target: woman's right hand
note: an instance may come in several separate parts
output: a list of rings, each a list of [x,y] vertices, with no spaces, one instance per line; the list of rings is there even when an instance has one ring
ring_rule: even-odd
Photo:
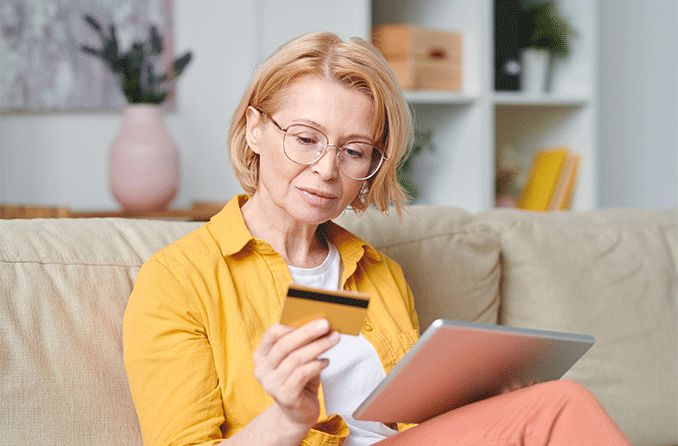
[[[296,329],[276,323],[269,327],[254,355],[254,375],[268,394],[274,399],[285,416],[295,425],[307,430],[317,422],[320,410],[317,394],[320,381],[320,373],[330,362],[326,359],[317,359],[320,355],[338,343],[340,338],[338,333],[330,330],[329,323],[324,319],[319,319],[310,322]]]

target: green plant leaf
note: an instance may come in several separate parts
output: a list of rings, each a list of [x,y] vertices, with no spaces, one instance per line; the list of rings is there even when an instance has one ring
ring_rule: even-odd
[[[137,77],[141,71],[144,60],[145,53],[143,45],[139,42],[134,42],[131,48],[128,53],[127,66],[127,71],[137,73]]]
[[[164,102],[169,92],[165,91],[157,94],[155,103],[160,104]]]
[[[105,60],[104,53],[100,50],[95,49],[84,45],[80,45],[80,50],[85,53],[88,54],[101,58]]]
[[[104,36],[103,30],[99,22],[92,16],[88,14],[84,15],[84,17],[85,22],[88,24],[98,33],[102,40],[105,39],[105,34]]]
[[[396,170],[397,179],[402,188],[411,198],[416,199],[419,193],[415,183],[411,178],[411,162],[416,155],[423,150],[434,150],[433,139],[433,134],[431,129],[414,129],[414,136],[411,148],[403,158]]]
[[[562,15],[558,6],[552,2],[546,2],[529,7],[522,10],[519,20],[518,34],[519,46],[522,48],[533,48],[549,50],[553,54],[560,57],[566,57],[570,51],[570,40],[578,34],[569,21]]]
[[[155,78],[153,70],[153,67],[151,63],[145,62],[143,66],[142,65],[140,80],[142,90],[148,92],[144,95],[153,95],[155,88]]]
[[[162,75],[158,77],[158,82],[164,82],[173,80],[179,77],[182,73],[188,64],[191,60],[192,56],[191,52],[187,52],[182,56],[174,61],[172,68]]]
[[[151,49],[152,53],[158,55],[162,53],[163,47],[163,40],[156,27],[153,24],[150,29],[149,38],[149,42]]]
[[[110,36],[110,40],[111,50],[116,56],[117,57],[119,50],[119,45],[117,35],[116,28],[114,24],[111,24],[109,28]]]
[[[110,29],[111,35],[109,38],[104,38],[103,42],[103,46],[101,50],[102,56],[101,56],[108,64],[114,73],[118,71],[116,69],[119,58],[117,42],[117,38],[115,32],[115,28],[113,27]]]
[[[172,81],[179,77],[191,61],[192,53],[189,51],[173,61],[169,71],[161,76],[157,76],[155,72],[156,61],[162,53],[163,47],[163,38],[156,26],[151,24],[147,40],[133,42],[128,50],[120,50],[115,24],[108,25],[108,37],[101,24],[91,15],[83,15],[85,22],[98,33],[102,41],[102,47],[98,49],[87,45],[81,45],[80,50],[86,54],[101,58],[117,76],[121,90],[129,103],[162,103],[168,96],[168,87],[159,90],[161,84]]]
[[[401,170],[397,170],[396,173],[397,179],[400,185],[405,192],[409,198],[413,199],[418,198],[419,192],[416,186],[412,180],[408,176],[405,172]]]
[[[186,67],[190,62],[192,58],[192,53],[189,51],[174,61],[173,69],[175,78],[181,75]]]
[[[143,102],[142,100],[144,93],[141,88],[141,85],[138,71],[129,71],[122,74],[121,77],[121,82],[124,94],[130,103],[138,103]]]

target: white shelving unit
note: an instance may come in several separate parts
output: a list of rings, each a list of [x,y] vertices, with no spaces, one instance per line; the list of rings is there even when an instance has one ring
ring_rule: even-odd
[[[530,94],[494,91],[494,0],[350,0],[342,2],[301,0],[287,1],[283,9],[276,0],[258,0],[266,12],[262,13],[262,56],[287,39],[306,32],[329,29],[345,38],[355,34],[369,40],[371,25],[405,22],[427,27],[461,32],[463,36],[463,87],[461,92],[409,91],[405,95],[415,114],[415,126],[432,129],[435,151],[420,153],[413,163],[413,171],[419,186],[420,202],[461,207],[471,211],[481,211],[494,206],[495,156],[497,148],[511,146],[521,151],[526,163],[530,162],[533,152],[544,147],[565,146],[583,155],[578,184],[573,201],[573,209],[588,209],[597,207],[597,185],[595,179],[597,151],[596,130],[597,126],[596,57],[595,27],[598,11],[597,0],[563,0],[559,2],[564,14],[571,19],[578,34],[570,57],[556,66],[552,92],[548,94]],[[294,21],[284,19],[288,14]]]
[[[496,92],[493,97],[494,104],[498,106],[506,105],[519,106],[545,106],[560,107],[567,106],[576,107],[585,106],[590,99],[587,95],[572,95],[554,94],[544,95],[503,92]]]
[[[404,95],[408,103],[415,105],[418,104],[470,104],[478,99],[477,96],[468,94],[444,91],[426,90],[421,90],[417,91],[405,91]]]

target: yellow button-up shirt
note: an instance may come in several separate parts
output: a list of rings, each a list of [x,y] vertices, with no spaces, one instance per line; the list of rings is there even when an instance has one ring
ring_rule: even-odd
[[[292,279],[284,260],[267,242],[253,238],[246,225],[240,209],[248,197],[236,196],[206,224],[152,256],[140,270],[124,316],[123,333],[125,366],[145,445],[215,444],[239,431],[274,402],[253,376],[253,354],[268,327],[279,320],[287,287]],[[324,236],[338,248],[343,267],[341,282],[343,289],[365,291],[371,298],[362,333],[375,349],[387,373],[417,340],[419,328],[412,295],[399,265],[364,241],[330,221],[320,226]],[[341,445],[350,431],[340,416],[326,413],[321,385],[319,390],[320,414],[318,422],[308,433],[302,445]]]

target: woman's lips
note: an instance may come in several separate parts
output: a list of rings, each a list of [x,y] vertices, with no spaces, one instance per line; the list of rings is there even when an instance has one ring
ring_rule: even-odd
[[[337,196],[333,194],[325,192],[308,189],[299,189],[304,200],[308,203],[317,206],[322,206],[330,204]]]

